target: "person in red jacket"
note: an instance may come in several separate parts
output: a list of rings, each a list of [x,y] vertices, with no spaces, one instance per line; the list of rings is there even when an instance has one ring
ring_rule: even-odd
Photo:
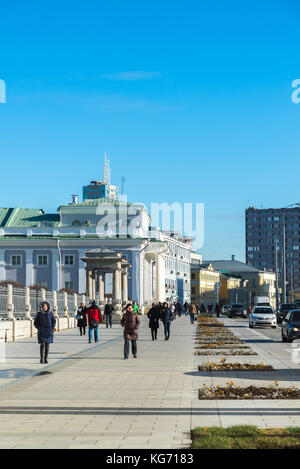
[[[89,331],[89,343],[92,343],[92,338],[93,332],[94,330],[94,337],[95,343],[97,343],[99,339],[98,338],[98,327],[102,320],[101,314],[99,309],[95,302],[96,301],[93,301],[90,307],[86,310],[86,314],[88,319]]]

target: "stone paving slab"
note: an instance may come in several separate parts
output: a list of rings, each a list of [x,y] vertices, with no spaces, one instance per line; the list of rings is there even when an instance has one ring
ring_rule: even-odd
[[[87,337],[79,337],[77,329],[55,334],[55,343],[51,345],[48,366],[39,364],[39,347],[33,339],[7,345],[7,363],[0,365],[0,448],[58,448],[123,449],[142,448],[157,449],[190,447],[190,431],[197,426],[226,425],[246,423],[266,428],[273,426],[300,426],[300,401],[241,400],[219,401],[200,401],[197,397],[198,388],[203,384],[221,385],[231,380],[238,384],[269,384],[276,379],[289,385],[293,384],[298,387],[300,382],[300,367],[292,363],[290,354],[278,339],[279,333],[273,332],[271,338],[265,337],[263,331],[259,335],[246,328],[244,322],[222,319],[235,334],[245,339],[259,355],[226,357],[227,360],[255,363],[263,361],[274,366],[276,372],[217,372],[197,372],[197,364],[209,361],[219,361],[223,356],[194,356],[197,325],[192,326],[186,317],[177,318],[172,324],[170,341],[163,340],[163,329],[159,328],[159,340],[152,342],[147,319],[142,317],[142,327],[139,333],[138,358],[124,361],[122,328],[115,324],[112,329],[100,328],[100,344],[87,344]]]

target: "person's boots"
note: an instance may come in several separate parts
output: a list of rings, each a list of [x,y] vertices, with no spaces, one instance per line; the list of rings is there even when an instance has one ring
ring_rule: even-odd
[[[47,342],[45,345],[45,350],[44,363],[48,364],[48,357],[49,349],[49,345]]]
[[[43,359],[44,353],[44,343],[41,343],[40,346],[40,363],[44,363]]]

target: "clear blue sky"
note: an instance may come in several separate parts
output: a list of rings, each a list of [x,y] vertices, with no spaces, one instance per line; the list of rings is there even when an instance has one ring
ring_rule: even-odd
[[[112,182],[119,185],[122,174],[126,177],[125,190],[130,201],[157,202],[203,202],[205,206],[205,244],[202,250],[205,258],[229,258],[232,253],[244,260],[244,209],[250,204],[258,207],[283,206],[300,201],[299,185],[300,153],[300,106],[291,102],[292,81],[300,77],[300,5],[296,0],[251,0],[184,1],[92,0],[0,1],[0,76],[7,84],[7,104],[0,104],[1,206],[40,207],[53,212],[61,204],[69,202],[73,193],[81,193],[81,186],[101,176],[104,150],[110,155],[112,170]]]

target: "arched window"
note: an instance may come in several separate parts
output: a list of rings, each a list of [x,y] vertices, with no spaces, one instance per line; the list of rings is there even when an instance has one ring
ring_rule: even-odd
[[[79,220],[75,220],[72,222],[72,226],[81,226],[81,222]]]

